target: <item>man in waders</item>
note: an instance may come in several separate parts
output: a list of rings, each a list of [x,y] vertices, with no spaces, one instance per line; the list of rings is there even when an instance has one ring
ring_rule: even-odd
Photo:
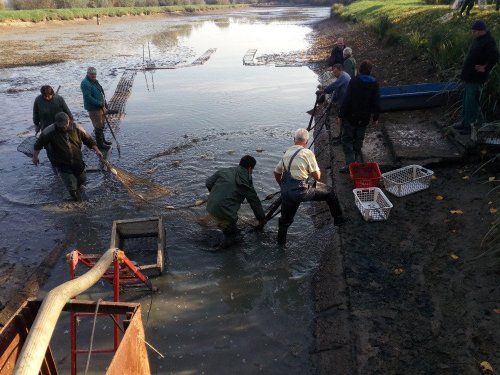
[[[294,145],[287,150],[275,169],[274,174],[276,180],[280,186],[282,202],[281,205],[281,216],[279,220],[278,237],[278,244],[286,244],[287,229],[292,223],[297,210],[301,202],[308,201],[326,201],[330,209],[331,216],[333,217],[335,226],[340,226],[344,224],[348,221],[343,215],[341,206],[333,189],[323,183],[319,182],[321,175],[314,153],[305,147],[309,139],[309,134],[306,128],[300,128],[295,132],[294,139]],[[312,183],[308,182],[309,177],[312,177]]]
[[[265,214],[260,200],[253,186],[252,175],[253,170],[256,164],[256,159],[249,155],[245,155],[240,159],[239,166],[220,169],[214,174],[206,180],[206,186],[210,193],[207,204],[207,210],[216,220],[219,227],[223,232],[225,236],[225,245],[228,245],[239,232],[237,227],[238,211],[245,198],[250,205],[261,227],[265,226]]]
[[[93,124],[97,145],[101,150],[109,150],[110,146],[112,142],[106,140],[104,136],[105,119],[107,108],[104,91],[97,79],[96,69],[90,66],[87,70],[87,75],[82,81],[80,87],[83,95],[84,107],[88,112],[92,123]]]
[[[82,201],[82,196],[81,186],[85,184],[86,180],[85,163],[84,165],[81,149],[82,142],[88,147],[94,150],[97,155],[101,160],[103,156],[92,137],[81,127],[70,120],[66,113],[62,112],[55,115],[55,123],[44,129],[35,144],[32,160],[35,165],[39,165],[39,154],[41,149],[45,146],[50,145],[51,151],[51,161],[63,181],[71,196],[76,201]]]

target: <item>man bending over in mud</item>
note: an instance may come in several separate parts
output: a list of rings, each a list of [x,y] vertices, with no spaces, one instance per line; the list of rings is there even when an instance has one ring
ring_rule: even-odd
[[[84,165],[81,149],[82,142],[88,147],[94,150],[97,156],[102,160],[103,157],[94,140],[83,128],[71,121],[66,113],[61,112],[56,114],[55,119],[55,123],[44,129],[35,144],[32,160],[35,165],[39,165],[39,154],[41,149],[45,146],[50,145],[51,151],[51,161],[63,181],[71,196],[76,201],[82,201],[82,196],[81,186],[85,184],[86,180],[85,163]]]
[[[237,227],[238,211],[243,201],[246,199],[250,205],[259,223],[259,227],[265,226],[265,214],[260,200],[258,197],[253,185],[252,174],[256,164],[256,159],[249,155],[245,155],[240,159],[239,166],[220,169],[214,174],[206,180],[206,186],[210,193],[207,204],[207,210],[211,216],[215,218],[219,227],[223,232],[225,236],[225,245],[229,245],[232,239],[240,233]]]

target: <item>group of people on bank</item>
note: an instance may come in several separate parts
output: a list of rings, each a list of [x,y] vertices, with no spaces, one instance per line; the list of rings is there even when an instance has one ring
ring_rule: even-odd
[[[33,108],[33,122],[37,133],[41,132],[34,146],[32,160],[35,165],[39,165],[39,155],[41,150],[45,148],[50,162],[52,166],[60,176],[71,196],[76,201],[80,201],[82,197],[82,188],[86,181],[85,165],[81,149],[82,143],[94,151],[99,158],[103,158],[102,151],[108,151],[112,142],[106,140],[104,136],[104,126],[108,109],[104,91],[97,79],[97,73],[95,67],[88,67],[86,76],[82,81],[80,86],[83,96],[84,107],[88,113],[94,128],[95,139],[87,133],[84,128],[77,124],[63,97],[57,94],[51,86],[45,85],[41,87],[41,93],[35,100]]]
[[[347,174],[350,162],[363,162],[362,149],[367,127],[372,119],[374,124],[378,123],[380,109],[379,102],[380,98],[379,85],[375,77],[371,74],[373,66],[369,60],[362,61],[358,69],[353,54],[352,49],[346,46],[343,38],[338,38],[329,58],[327,64],[336,80],[322,90],[318,91],[316,95],[331,94],[331,106],[330,113],[336,113],[341,131],[341,140],[346,163],[339,171]]]

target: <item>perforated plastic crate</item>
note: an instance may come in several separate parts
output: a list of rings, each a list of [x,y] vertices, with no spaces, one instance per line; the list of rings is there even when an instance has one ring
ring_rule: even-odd
[[[478,129],[476,127],[472,127],[471,139],[479,144],[500,145],[500,122],[491,123],[485,124]]]
[[[354,188],[360,188],[375,187],[380,184],[381,174],[378,163],[373,162],[365,163],[361,163],[355,162],[349,164],[349,173],[353,182]]]
[[[430,186],[431,179],[434,173],[435,172],[417,165],[412,165],[398,169],[382,174],[382,177],[385,189],[392,194],[398,197],[404,196],[426,189]]]
[[[393,206],[392,204],[382,191],[376,187],[369,187],[371,188],[359,189],[353,189],[356,205],[365,221],[382,221],[388,219],[390,211]]]

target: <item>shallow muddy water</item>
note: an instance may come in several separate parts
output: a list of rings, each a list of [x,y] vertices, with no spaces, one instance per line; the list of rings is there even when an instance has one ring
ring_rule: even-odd
[[[205,179],[219,168],[236,165],[243,154],[252,154],[257,160],[253,182],[261,198],[277,190],[272,171],[286,148],[292,144],[292,133],[297,127],[307,127],[309,116],[305,113],[314,103],[317,78],[308,67],[244,66],[241,61],[247,50],[257,49],[257,56],[305,50],[311,23],[328,16],[328,8],[265,8],[220,15],[134,20],[131,24],[116,22],[90,32],[73,25],[61,31],[68,39],[81,38],[83,47],[95,40],[115,40],[107,50],[97,49],[95,58],[44,66],[0,70],[0,99],[4,120],[0,125],[0,207],[2,267],[25,267],[23,278],[39,263],[44,253],[63,237],[72,238],[71,245],[85,253],[102,252],[109,245],[112,220],[163,215],[166,225],[168,261],[165,274],[151,280],[160,290],[152,296],[127,293],[121,299],[142,302],[147,339],[167,357],[163,359],[151,352],[151,367],[154,374],[272,373],[305,374],[315,372],[309,356],[313,344],[310,278],[317,266],[326,237],[334,230],[330,224],[315,228],[315,214],[324,215],[324,206],[303,204],[289,233],[289,243],[285,251],[276,245],[277,218],[270,222],[262,233],[251,231],[252,210],[244,203],[241,212],[244,242],[224,250],[217,249],[220,233],[212,227],[199,224],[205,213],[204,206],[185,210],[166,210],[166,206],[188,205],[206,196]],[[121,148],[121,158],[113,149],[111,161],[121,167],[174,189],[176,193],[152,204],[137,203],[109,174],[89,172],[87,189],[88,201],[77,205],[71,203],[43,153],[41,166],[37,167],[15,149],[23,138],[34,133],[31,124],[31,106],[40,86],[48,82],[59,89],[78,121],[90,131],[92,126],[83,108],[79,84],[88,65],[97,66],[99,79],[109,100],[124,70],[142,64],[142,47],[156,65],[188,64],[211,47],[217,50],[204,65],[174,69],[137,72],[126,108],[127,113],[116,132]],[[58,331],[56,354],[60,369],[68,369],[69,363],[67,323],[63,321]],[[44,290],[48,290],[66,280],[67,264],[61,258]],[[89,297],[110,299],[111,289],[102,286]],[[96,165],[95,157],[86,152],[88,166]],[[55,31],[43,30],[50,37]],[[110,33],[121,35],[112,39]]]

